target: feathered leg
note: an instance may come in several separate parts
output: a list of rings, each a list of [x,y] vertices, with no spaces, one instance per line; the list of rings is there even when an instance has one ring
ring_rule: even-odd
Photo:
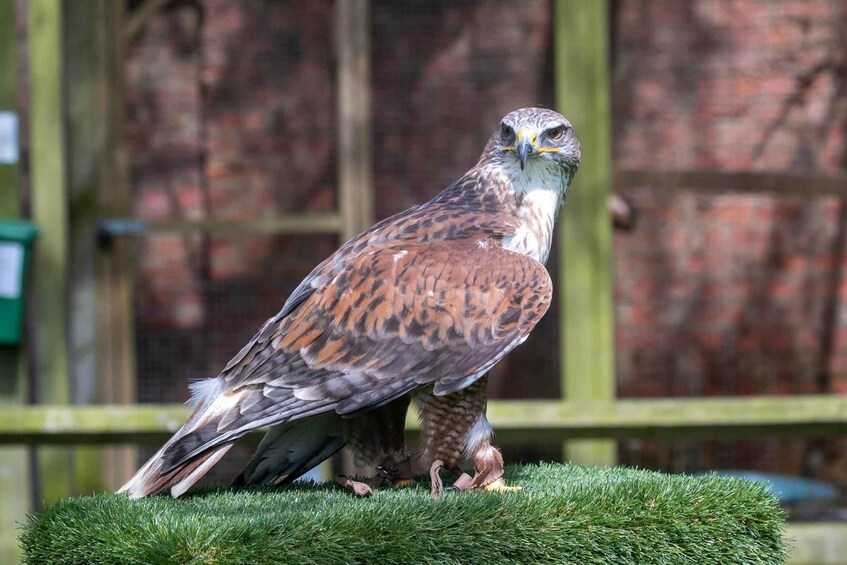
[[[460,490],[471,488],[500,491],[507,490],[519,490],[506,487],[502,478],[504,470],[502,457],[497,449],[490,444],[492,431],[485,416],[487,401],[487,374],[465,389],[443,396],[435,396],[431,391],[417,396],[422,424],[422,436],[425,446],[425,455],[431,463],[432,497],[439,498],[444,490],[439,471],[445,468],[459,476],[452,488]],[[470,477],[462,472],[459,466],[464,459],[472,459],[475,469],[475,475]]]
[[[407,395],[371,412],[372,437],[378,438],[379,454],[372,459],[378,462],[376,466],[377,476],[389,482],[391,486],[399,488],[412,485],[411,458],[405,447],[405,423],[411,397]]]
[[[407,395],[394,400],[383,406],[359,414],[345,421],[347,442],[355,454],[357,463],[362,465],[375,464],[376,475],[366,482],[355,481],[343,475],[336,477],[336,482],[358,495],[366,496],[372,493],[371,488],[387,483],[394,487],[403,487],[412,484],[411,459],[405,447],[405,420],[411,398]]]
[[[469,484],[468,488],[481,488],[484,490],[494,492],[514,492],[522,490],[520,486],[508,486],[503,478],[504,472],[504,465],[502,456],[498,449],[488,443],[479,446],[473,455],[475,474]]]

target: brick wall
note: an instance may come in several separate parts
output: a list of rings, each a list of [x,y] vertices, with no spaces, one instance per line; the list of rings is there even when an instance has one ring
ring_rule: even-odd
[[[667,196],[644,187],[629,194],[643,220],[634,233],[615,236],[619,393],[624,396],[810,393],[847,391],[844,264],[847,217],[844,203],[834,198],[779,198],[766,195],[707,195],[689,191]],[[622,168],[839,172],[847,168],[847,106],[847,47],[843,33],[847,19],[847,5],[837,1],[620,1],[616,3],[614,75],[615,165]],[[702,463],[798,471],[820,455],[808,451],[805,442],[765,440],[755,445],[716,446],[700,454]],[[678,447],[681,455],[661,454],[654,444],[652,457],[678,469],[691,464],[691,444]],[[641,460],[645,445],[635,442],[628,454],[635,462]],[[720,450],[734,452],[733,457],[720,457]]]
[[[177,1],[155,15],[129,47],[127,63],[128,132],[132,155],[131,176],[137,217],[150,220],[251,220],[287,213],[328,211],[334,207],[335,154],[334,145],[335,88],[331,44],[331,2],[238,2],[210,1]],[[140,400],[145,401],[183,401],[188,379],[214,376],[233,354],[282,303],[301,278],[339,243],[330,235],[294,237],[241,234],[214,235],[159,233],[144,238],[139,250],[136,296]]]

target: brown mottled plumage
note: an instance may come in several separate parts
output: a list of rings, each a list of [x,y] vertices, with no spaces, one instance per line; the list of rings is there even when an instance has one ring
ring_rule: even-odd
[[[420,405],[427,462],[455,470],[465,458],[473,461],[476,473],[469,486],[501,485],[502,457],[490,443],[491,430],[485,417],[485,375],[490,368],[524,340],[549,307],[552,294],[551,280],[543,265],[549,254],[555,217],[579,163],[579,145],[566,118],[550,110],[531,108],[508,113],[488,142],[478,164],[432,200],[384,220],[348,242],[316,268],[294,291],[283,307],[227,365],[218,377],[192,385],[194,412],[182,428],[120,490],[138,498],[167,489],[176,497],[189,488],[245,433],[265,426],[270,428],[239,480],[242,484],[290,482],[348,444],[360,458],[392,468],[408,457],[403,441],[405,415],[412,396]]]

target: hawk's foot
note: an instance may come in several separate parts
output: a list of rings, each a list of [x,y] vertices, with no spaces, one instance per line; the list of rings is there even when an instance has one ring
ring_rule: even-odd
[[[483,486],[482,489],[488,492],[495,492],[499,493],[512,492],[520,492],[523,488],[520,486],[510,486],[506,484],[503,478],[500,478],[489,484]]]
[[[345,475],[338,474],[335,478],[336,483],[346,490],[358,496],[366,497],[373,495],[373,490],[367,483],[354,480]]]
[[[500,453],[495,447],[489,445],[477,451],[473,458],[474,462],[475,474],[470,483],[470,488],[483,488],[487,491],[489,486],[498,483],[505,485],[502,479],[504,472],[504,465],[502,457]]]
[[[431,488],[431,498],[436,499],[440,499],[443,495],[444,488],[443,486],[443,482],[440,476],[440,471],[444,466],[444,462],[439,459],[433,462],[430,468]]]

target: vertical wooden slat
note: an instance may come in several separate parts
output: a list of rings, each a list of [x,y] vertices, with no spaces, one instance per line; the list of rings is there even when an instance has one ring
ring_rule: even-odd
[[[66,162],[66,133],[64,112],[63,63],[63,0],[31,0],[28,4],[29,15],[28,20],[30,79],[30,145],[32,216],[40,231],[39,240],[35,247],[33,275],[35,294],[35,369],[37,377],[36,397],[39,402],[62,404],[69,401],[68,363],[67,284],[68,258],[68,208]],[[72,462],[70,451],[64,448],[40,448],[37,456],[40,498],[47,501],[66,496],[71,492]]]
[[[111,400],[103,397],[98,371],[98,335],[96,277],[97,233],[99,210],[99,192],[102,179],[102,164],[113,158],[105,139],[108,126],[108,101],[104,85],[107,75],[104,44],[107,31],[106,0],[87,0],[81,3],[65,0],[66,9],[65,28],[66,83],[68,136],[68,190],[71,204],[69,293],[71,306],[69,317],[70,346],[69,365],[72,404],[88,404]],[[104,449],[99,447],[86,446],[75,448],[76,491],[83,494],[104,490]]]
[[[334,34],[336,58],[338,141],[338,189],[339,207],[343,222],[341,234],[342,242],[348,240],[373,224],[372,131],[371,102],[370,5],[369,0],[338,0],[335,5],[334,22]],[[365,470],[357,469],[350,454],[345,451],[340,457],[340,472],[352,474]]]
[[[14,0],[0,0],[0,70],[0,111],[17,112],[17,95],[18,91],[17,74],[17,45],[15,29],[15,17]],[[20,204],[19,177],[17,164],[0,164],[0,218],[19,218],[21,213]]]
[[[136,390],[134,287],[135,266],[133,256],[133,241],[126,238],[116,238],[111,246],[98,252],[96,266],[99,373],[103,402],[122,404],[135,403]],[[105,0],[102,6],[104,10],[102,56],[103,79],[99,84],[98,98],[102,103],[103,157],[100,170],[99,209],[103,217],[132,217],[133,211],[128,168],[128,150],[125,138],[124,53],[125,3]],[[127,447],[112,447],[105,452],[106,488],[115,489],[128,479],[135,470],[135,449]]]
[[[337,59],[337,105],[339,129],[338,158],[339,203],[344,223],[343,239],[348,239],[369,227],[373,222],[372,136],[371,127],[371,66],[369,17],[370,13],[369,0],[340,0],[336,3],[335,20],[335,39]]]
[[[611,226],[606,204],[611,178],[611,123],[608,0],[557,0],[555,7],[555,65],[558,109],[571,119],[582,147],[582,162],[568,198],[559,234],[561,251],[562,310],[563,392],[568,401],[612,399],[615,394],[613,298]],[[616,459],[616,445],[609,441],[572,441],[566,445],[566,457],[577,463],[612,465]]]
[[[17,45],[15,29],[15,17],[14,0],[0,0],[0,70],[0,112],[10,112],[17,115]],[[18,404],[25,398],[23,389],[24,383],[20,366],[19,347],[0,345],[0,394],[3,400],[7,399]],[[0,219],[13,219],[21,217],[21,201],[18,163],[0,163]]]
[[[18,530],[16,524],[21,522],[30,510],[28,453],[26,447],[2,447],[0,451],[0,563],[17,563],[20,559],[20,551],[17,541]],[[0,81],[0,111],[17,113],[17,45],[15,29],[16,22],[14,0],[0,0]],[[4,405],[24,403],[27,392],[22,364],[23,356],[19,347],[0,345],[0,410],[4,410]],[[18,164],[0,164],[0,219],[18,218],[22,215]]]

